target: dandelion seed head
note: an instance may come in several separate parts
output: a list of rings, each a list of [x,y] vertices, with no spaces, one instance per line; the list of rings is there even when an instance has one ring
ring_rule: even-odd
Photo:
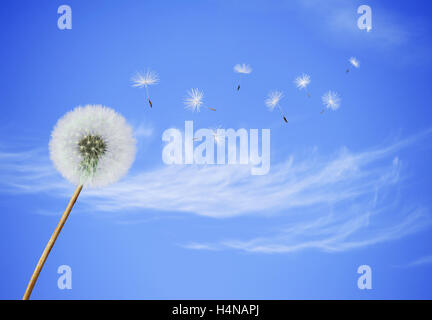
[[[184,99],[185,108],[190,110],[199,112],[200,108],[203,103],[203,96],[204,96],[203,92],[198,89],[190,89],[188,92],[188,97]]]
[[[89,187],[101,187],[115,182],[125,175],[134,161],[136,149],[136,142],[133,136],[132,128],[128,125],[123,117],[111,109],[100,105],[88,105],[84,107],[77,107],[59,119],[52,133],[49,145],[50,157],[56,168],[67,180],[76,185],[83,183]]]
[[[132,79],[133,84],[131,85],[134,87],[138,87],[140,88],[145,87],[156,84],[159,82],[159,78],[157,74],[157,73],[154,72],[149,70],[144,74],[142,74],[138,72]]]
[[[246,64],[236,64],[234,67],[234,72],[239,73],[246,74],[250,74],[252,71],[252,69],[250,65]]]
[[[351,57],[349,60],[350,64],[356,68],[359,68],[360,66],[360,64],[359,59],[358,61],[355,57]]]
[[[272,91],[274,92],[270,92],[266,100],[265,101],[266,106],[268,107],[270,111],[273,111],[275,107],[279,104],[279,102],[283,97],[283,93],[280,91]]]
[[[322,96],[322,101],[324,105],[328,108],[333,110],[337,110],[340,106],[341,100],[337,92],[328,91],[327,93]]]
[[[302,75],[298,77],[295,79],[295,83],[298,89],[303,89],[307,87],[307,86],[311,81],[310,76],[306,74],[302,74]]]
[[[214,139],[214,141],[217,143],[215,144],[220,144],[223,140],[225,138],[225,134],[220,132],[222,129],[219,127],[210,129],[212,132]]]

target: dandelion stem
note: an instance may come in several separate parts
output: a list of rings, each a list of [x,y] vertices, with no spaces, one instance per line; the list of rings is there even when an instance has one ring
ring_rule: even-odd
[[[23,300],[28,300],[32,292],[36,282],[45,262],[49,254],[69,215],[83,187],[82,183],[76,189],[57,226],[44,250],[34,271],[24,294]]]

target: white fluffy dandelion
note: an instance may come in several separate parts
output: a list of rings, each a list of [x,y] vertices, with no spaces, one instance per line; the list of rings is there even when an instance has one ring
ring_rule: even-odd
[[[188,92],[188,96],[184,99],[185,109],[189,109],[188,110],[200,112],[200,109],[203,104],[203,100],[204,96],[203,92],[196,88],[194,89],[190,89]],[[212,111],[216,111],[216,109],[210,107],[206,107]]]
[[[310,95],[308,91],[307,90],[307,86],[310,84],[311,80],[310,76],[306,74],[302,74],[302,75],[296,78],[294,82],[296,85],[298,89],[303,90],[301,89],[306,89],[306,94],[307,92],[308,97],[310,97]]]
[[[246,64],[236,64],[233,69],[234,69],[234,72],[242,74],[250,74],[252,71],[252,69],[250,65]],[[237,91],[241,90],[240,89],[240,80],[239,80],[237,88]]]
[[[280,101],[283,97],[283,92],[279,91],[273,91],[271,92],[270,92],[266,100],[265,99],[265,104],[270,111],[272,111],[276,108],[274,107],[278,107],[279,111],[280,111],[281,115],[286,123],[288,122],[281,107],[279,103]]]
[[[92,187],[101,187],[117,181],[127,172],[135,157],[135,141],[131,128],[126,122],[124,118],[113,110],[99,105],[88,105],[84,107],[79,107],[68,113],[58,121],[52,133],[52,137],[49,145],[51,158],[58,171],[68,180],[75,185],[82,184]]]
[[[322,96],[322,101],[325,107],[321,112],[322,114],[326,109],[336,110],[340,107],[341,99],[338,94],[338,93],[332,91],[328,91],[327,93]]]
[[[359,68],[360,66],[360,62],[357,58],[353,57],[352,56],[349,60],[350,65],[356,68]],[[349,67],[346,71],[346,73],[350,72],[350,68]]]
[[[149,70],[144,74],[140,74],[142,73],[137,72],[133,78],[132,76],[133,87],[143,88],[144,87],[146,91],[146,97],[148,100],[150,107],[152,107],[152,103],[149,95],[148,88],[150,85],[154,85],[158,83],[159,81],[159,77],[157,73]]]
[[[50,156],[56,168],[63,176],[77,187],[72,197],[38,263],[26,290],[23,299],[29,299],[34,286],[42,268],[75,202],[84,186],[95,187],[101,187],[115,182],[127,173],[135,158],[136,142],[133,136],[132,130],[123,117],[111,109],[100,105],[88,105],[84,107],[78,107],[61,118],[56,124],[49,144]]]

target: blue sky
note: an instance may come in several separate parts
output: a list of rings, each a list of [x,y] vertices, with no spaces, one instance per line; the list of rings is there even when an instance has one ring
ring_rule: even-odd
[[[3,255],[0,265],[0,299],[20,299],[33,270],[74,188],[55,171],[49,159],[48,144],[53,126],[61,116],[78,105],[103,104],[120,112],[134,128],[138,143],[138,155],[128,175],[117,184],[101,189],[84,189],[42,271],[31,298],[40,299],[431,299],[432,262],[431,209],[432,168],[431,164],[431,30],[429,2],[347,1],[122,1],[6,1],[0,11],[1,116],[0,137],[0,248]],[[184,120],[193,120],[195,128],[271,129],[271,170],[266,176],[252,176],[245,166],[166,166],[162,161],[162,133],[169,128],[184,128]],[[131,87],[133,73],[149,68],[159,73],[160,83],[149,88],[154,108],[147,106],[144,90]],[[183,100],[191,87],[203,90],[205,103],[218,110],[193,113],[184,109]],[[269,112],[263,104],[268,92],[279,89],[286,95],[281,102],[290,123],[284,124],[277,111]],[[373,14],[373,29],[369,32],[357,28],[357,6],[369,3]],[[339,93],[342,99],[340,110],[321,113],[321,96],[330,89]],[[373,290],[357,289],[357,267],[366,264],[372,267]],[[63,3],[72,6],[72,30],[57,29],[57,8]],[[72,269],[73,290],[57,289],[57,267],[68,264]],[[292,83],[302,72],[311,75],[310,99]],[[232,71],[236,63],[250,63],[254,72],[242,78],[241,91],[234,90],[240,76]],[[345,74],[351,55],[360,59],[361,67]]]

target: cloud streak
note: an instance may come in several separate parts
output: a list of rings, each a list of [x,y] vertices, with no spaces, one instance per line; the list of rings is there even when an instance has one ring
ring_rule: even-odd
[[[432,263],[432,255],[427,255],[429,256],[424,256],[417,259],[404,265],[397,266],[397,267],[402,268],[418,267],[420,266],[431,265]]]
[[[197,241],[182,245],[187,249],[203,250],[234,249],[251,252],[274,253],[293,252],[306,249],[317,249],[325,251],[343,251],[393,240],[416,232],[430,225],[429,211],[426,207],[405,204],[399,195],[403,165],[397,153],[431,134],[431,129],[418,135],[363,152],[352,152],[344,147],[332,155],[324,157],[312,152],[300,158],[292,156],[283,162],[273,165],[269,174],[264,176],[251,176],[249,166],[166,166],[132,174],[117,184],[103,189],[87,189],[81,199],[89,210],[112,212],[141,211],[180,212],[221,219],[249,216],[275,222],[272,227],[263,227],[258,234],[256,230],[252,232],[249,239],[227,238],[215,242]],[[46,193],[52,195],[69,196],[72,189],[53,169],[47,156],[39,150],[20,153],[0,153],[0,172],[2,192],[28,193]]]

